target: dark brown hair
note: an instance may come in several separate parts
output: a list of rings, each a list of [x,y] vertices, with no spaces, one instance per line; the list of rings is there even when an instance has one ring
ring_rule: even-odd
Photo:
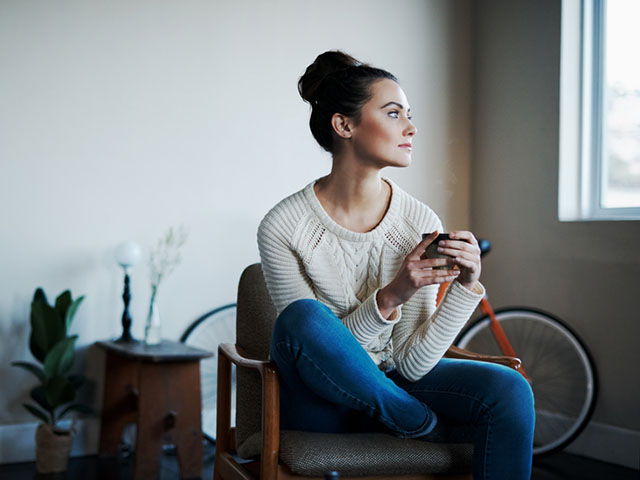
[[[310,120],[310,126],[312,134],[317,141],[326,151],[333,153],[333,129],[331,125],[331,118],[336,112],[358,120],[362,106],[371,98],[370,88],[372,83],[381,79],[390,79],[398,83],[397,78],[389,72],[360,62],[351,56],[341,51],[328,51],[319,55],[300,78],[298,82],[298,90],[302,98],[310,104],[312,109]]]

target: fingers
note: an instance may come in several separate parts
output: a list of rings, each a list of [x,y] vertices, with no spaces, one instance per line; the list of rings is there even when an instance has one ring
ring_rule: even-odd
[[[455,259],[456,266],[457,265],[461,267],[461,268],[465,268],[475,272],[478,268],[478,264],[477,261],[465,259],[459,257]]]
[[[439,242],[438,247],[438,252],[454,257],[458,257],[462,252],[475,256],[480,255],[480,249],[477,241],[471,232],[463,231],[449,233],[451,239]]]
[[[444,270],[435,270],[425,270],[422,277],[420,282],[421,286],[433,284],[439,284],[447,282],[451,282],[457,278],[460,274],[460,270],[456,269]]]
[[[463,280],[474,279],[479,276],[480,268],[480,250],[477,240],[471,232],[465,231],[457,231],[449,233],[449,239],[438,242],[438,252],[447,257],[439,258],[422,258],[426,249],[437,237],[440,232],[434,231],[423,239],[411,252],[406,258],[404,266],[408,275],[408,279],[412,288],[420,288],[427,285],[451,282],[457,278]]]
[[[470,245],[472,249],[471,251],[480,251],[477,241],[471,232],[465,231],[458,231],[449,233],[450,238],[457,240],[441,241],[439,244],[448,248],[466,249],[466,245]],[[420,258],[428,246],[437,238],[439,231],[435,230],[423,239],[410,253],[406,258],[410,260],[416,260]]]
[[[419,259],[424,252],[428,245],[430,245],[438,236],[439,232],[436,230],[423,239],[410,253],[407,258],[411,260],[415,260]]]
[[[474,250],[463,247],[461,248],[456,248],[438,247],[438,253],[444,254],[449,256],[456,260],[463,259],[474,261],[478,261],[480,257],[480,253],[479,250]]]
[[[443,257],[441,258],[426,258],[413,262],[414,266],[419,269],[429,269],[437,267],[443,267],[450,266],[452,267],[455,263],[455,259],[452,257]]]
[[[471,274],[479,273],[480,269],[480,257],[479,253],[472,253],[466,252],[459,250],[448,249],[444,248],[443,253],[447,254],[452,256],[452,263],[465,270],[466,273],[473,273]]]
[[[457,231],[453,232],[450,232],[449,236],[453,239],[466,241],[472,244],[473,245],[478,246],[478,243],[475,237],[471,232],[467,231]]]
[[[454,258],[438,258],[436,259],[425,259],[413,262],[408,265],[408,270],[417,278],[423,278],[431,276],[440,276],[457,275],[457,273],[452,273],[454,268],[457,264]]]

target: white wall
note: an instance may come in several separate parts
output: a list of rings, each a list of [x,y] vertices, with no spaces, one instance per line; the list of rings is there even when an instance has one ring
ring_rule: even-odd
[[[87,296],[73,327],[83,345],[120,334],[122,272],[113,259],[113,249],[121,240],[136,239],[148,250],[170,225],[184,224],[191,232],[183,263],[161,287],[159,298],[165,336],[176,340],[192,319],[213,307],[234,300],[238,276],[244,266],[258,260],[255,233],[259,220],[275,202],[328,171],[330,160],[315,144],[308,130],[308,108],[297,95],[296,83],[306,66],[322,51],[338,48],[396,73],[407,93],[419,132],[415,142],[414,165],[407,171],[387,173],[406,189],[438,210],[449,228],[468,227],[469,116],[469,2],[440,0],[299,2],[295,0],[264,1],[68,1],[4,0],[0,5],[0,330],[3,346],[0,356],[0,385],[18,384],[20,388],[2,388],[0,395],[0,425],[31,421],[21,406],[33,381],[27,374],[7,366],[11,360],[28,359],[27,341],[29,304],[34,288],[42,285],[52,298],[66,288]],[[141,338],[149,294],[146,264],[133,270],[133,334]]]

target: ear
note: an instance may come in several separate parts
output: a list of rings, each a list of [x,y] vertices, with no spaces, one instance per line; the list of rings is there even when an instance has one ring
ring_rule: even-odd
[[[335,113],[331,119],[331,124],[333,129],[339,137],[346,139],[351,138],[352,134],[352,122],[350,118],[344,115],[339,113]]]

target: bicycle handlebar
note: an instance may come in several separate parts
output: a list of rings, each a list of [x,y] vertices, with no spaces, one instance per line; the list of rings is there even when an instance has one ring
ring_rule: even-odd
[[[489,240],[485,239],[478,239],[478,243],[481,251],[481,257],[490,252],[491,248],[491,244]]]

